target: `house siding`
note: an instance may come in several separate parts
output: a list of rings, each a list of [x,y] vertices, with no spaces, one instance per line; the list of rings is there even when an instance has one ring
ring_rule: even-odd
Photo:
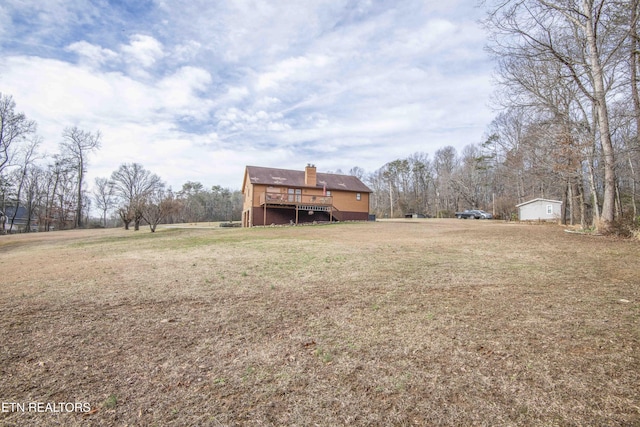
[[[366,213],[368,218],[369,204],[369,193],[360,193],[362,199],[358,200],[356,196],[357,192],[346,192],[332,191],[331,195],[333,196],[334,206],[341,211],[352,212],[362,212]]]
[[[556,221],[561,218],[562,210],[562,202],[554,200],[541,199],[537,199],[518,205],[518,209],[519,219],[523,221],[539,220],[546,221]]]
[[[339,175],[323,174],[315,174],[315,168],[308,167],[303,174],[301,179],[296,179],[295,171],[285,170],[273,170],[262,168],[251,167],[252,172],[250,176],[248,166],[244,181],[243,226],[247,227],[260,225],[285,224],[292,222],[304,223],[308,222],[337,220],[342,221],[369,221],[369,212],[370,190],[355,177]],[[295,190],[294,197],[299,195],[302,202],[298,205],[305,207],[305,201],[313,200],[317,203],[316,197],[330,197],[329,202],[333,208],[331,213],[320,210],[307,210],[299,209],[296,216],[296,205],[276,206],[271,202],[266,208],[260,204],[264,199],[265,193],[278,193],[288,197],[282,199],[291,203],[289,189]],[[269,172],[273,171],[273,175],[280,178],[268,179],[271,174],[264,171]],[[270,182],[265,184],[257,182],[274,181],[276,180],[285,182]],[[339,188],[345,186],[345,191]]]
[[[261,195],[265,193],[279,193],[283,195],[288,195],[288,189],[297,187],[280,187],[265,185],[254,185],[245,191],[245,201],[243,205],[243,226],[279,224],[287,224],[295,220],[295,209],[291,207],[275,208],[270,206],[266,211],[266,222],[264,208],[260,206]],[[311,215],[306,211],[300,211],[298,215],[298,222],[330,221],[332,217],[341,221],[367,221],[369,217],[369,193],[360,193],[360,200],[357,200],[357,192],[348,192],[333,190],[331,192],[334,209],[333,215],[323,212],[316,211]],[[323,189],[302,188],[301,194],[305,196],[323,196]]]

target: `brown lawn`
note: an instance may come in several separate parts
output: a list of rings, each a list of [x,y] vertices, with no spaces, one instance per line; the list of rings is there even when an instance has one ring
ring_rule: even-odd
[[[163,229],[156,233],[115,230],[71,231],[0,237],[0,425],[198,426],[267,425],[330,426],[340,425],[547,426],[640,426],[640,242],[565,233],[561,227],[484,221],[428,220],[246,229],[211,228]]]

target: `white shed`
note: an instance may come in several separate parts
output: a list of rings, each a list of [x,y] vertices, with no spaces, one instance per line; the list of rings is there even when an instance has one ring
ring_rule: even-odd
[[[556,221],[560,219],[562,214],[562,201],[539,198],[537,198],[517,205],[518,210],[518,216],[520,220],[525,221],[529,220]]]

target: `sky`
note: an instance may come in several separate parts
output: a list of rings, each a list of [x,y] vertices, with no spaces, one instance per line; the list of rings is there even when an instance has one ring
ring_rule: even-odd
[[[484,15],[473,0],[89,0],[4,0],[0,5],[0,93],[13,96],[17,110],[37,122],[43,157],[57,152],[66,126],[101,133],[102,147],[89,157],[87,185],[91,186],[95,177],[108,177],[123,163],[139,162],[177,191],[188,181],[240,190],[246,165],[302,170],[310,162],[321,172],[347,172],[356,166],[371,174],[388,162],[422,152],[431,155],[448,144],[460,151],[465,145],[481,143],[494,114],[489,107],[492,65],[484,49],[486,36],[477,21]]]

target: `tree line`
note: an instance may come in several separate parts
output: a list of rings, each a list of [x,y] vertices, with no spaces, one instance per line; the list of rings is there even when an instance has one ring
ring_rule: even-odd
[[[181,190],[175,192],[164,183],[159,176],[150,172],[139,163],[121,164],[117,171],[113,172],[110,178],[96,178],[93,195],[97,207],[102,213],[102,220],[105,227],[108,223],[107,214],[115,211],[117,223],[123,224],[127,230],[133,222],[134,230],[139,230],[141,223],[148,224],[152,232],[155,231],[157,224],[164,223],[204,222],[211,221],[231,221],[241,217],[242,205],[242,195],[240,191],[227,189],[217,185],[207,189],[201,183],[189,181],[183,185]]]
[[[242,200],[240,192],[215,186],[209,189],[196,182],[186,182],[181,190],[175,192],[157,175],[146,169],[140,163],[124,163],[108,177],[96,178],[91,192],[87,191],[85,179],[88,166],[88,156],[93,152],[100,149],[102,136],[99,131],[92,132],[75,127],[67,127],[63,131],[58,153],[46,156],[38,150],[43,140],[38,136],[36,123],[17,110],[12,96],[0,93],[0,233],[61,230],[74,228],[118,226],[123,225],[127,230],[132,223],[136,231],[145,223],[153,232],[159,223],[232,220],[241,216]],[[99,220],[92,219],[90,214],[92,205],[102,214]]]
[[[357,168],[352,169],[349,173],[359,175],[373,191],[371,198],[371,211],[379,217],[400,217],[410,214],[421,214],[441,218],[454,217],[455,212],[463,209],[480,208],[496,213],[500,216],[509,218],[515,205],[503,192],[496,192],[498,176],[495,174],[494,159],[486,153],[480,145],[467,145],[459,154],[453,146],[447,146],[436,151],[432,158],[426,153],[418,152],[406,158],[392,161],[372,173],[367,175]]]
[[[495,61],[497,88],[493,102],[499,113],[488,127],[484,143],[466,146],[459,154],[451,146],[438,150],[432,159],[421,153],[390,162],[366,178],[374,191],[373,208],[377,214],[397,216],[407,212],[423,212],[438,216],[450,216],[454,210],[465,208],[482,208],[506,217],[514,216],[516,204],[535,198],[556,198],[564,201],[565,213],[562,220],[605,232],[638,225],[638,212],[640,157],[640,96],[638,88],[638,73],[640,57],[640,38],[638,28],[640,0],[484,0],[483,5],[488,12],[484,23],[489,35],[488,51]]]
[[[606,232],[624,220],[638,218],[637,190],[640,143],[640,96],[638,90],[638,68],[640,57],[640,40],[638,28],[640,0],[486,0],[487,13],[485,24],[490,36],[488,48],[496,63],[499,88],[495,99],[502,111],[491,125],[489,143],[497,159],[513,173],[515,195],[520,197],[530,176],[526,171],[533,163],[547,178],[538,181],[544,187],[556,186],[555,193],[565,197],[571,210],[584,227],[593,226]]]
[[[358,176],[372,188],[371,211],[380,217],[395,217],[413,213],[450,218],[459,209],[482,208],[502,218],[514,218],[517,204],[535,198],[563,199],[563,221],[607,232],[622,227],[637,227],[640,172],[640,92],[638,86],[640,59],[639,0],[483,0],[487,13],[484,24],[489,35],[487,49],[496,64],[494,105],[499,112],[488,127],[484,141],[464,147],[459,153],[449,145],[432,154],[418,153],[389,162],[371,174],[355,166],[349,173]],[[3,209],[7,203],[20,204],[37,216],[44,230],[86,226],[87,208],[93,200],[103,214],[102,223],[107,226],[107,214],[113,211],[125,226],[164,221],[199,221],[240,218],[241,193],[218,187],[206,189],[199,183],[187,182],[178,193],[166,188],[161,179],[137,164],[124,164],[108,178],[96,180],[92,197],[85,190],[86,154],[99,148],[101,135],[74,128],[65,128],[59,152],[47,165],[38,164],[35,123],[16,111],[11,96],[0,95],[0,192]]]

